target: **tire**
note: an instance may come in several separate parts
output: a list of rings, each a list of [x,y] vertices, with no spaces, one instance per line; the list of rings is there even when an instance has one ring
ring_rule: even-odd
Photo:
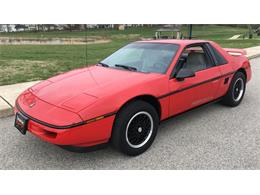
[[[157,112],[155,108],[150,104],[144,101],[138,100],[125,105],[122,109],[118,114],[114,123],[111,141],[113,146],[118,150],[127,155],[134,156],[138,155],[146,151],[150,147],[154,140],[156,136],[159,123],[159,117]]]
[[[239,105],[241,102],[244,96],[246,88],[246,78],[244,74],[245,73],[240,72],[236,72],[231,82],[227,93],[223,98],[221,102],[223,104],[231,107],[235,107]]]

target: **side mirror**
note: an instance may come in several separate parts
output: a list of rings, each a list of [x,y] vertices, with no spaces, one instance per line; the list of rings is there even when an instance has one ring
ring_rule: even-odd
[[[182,54],[178,61],[176,65],[176,69],[175,67],[174,70],[171,74],[170,79],[174,78],[175,76],[176,78],[176,74],[180,71],[178,70],[182,69],[183,65],[187,62],[187,59],[188,55],[186,54]]]
[[[181,68],[183,69],[179,69],[181,70],[177,73],[176,78],[178,81],[182,81],[186,78],[193,77],[195,76],[195,72],[190,69],[186,68]]]
[[[182,55],[179,60],[179,64],[182,65],[186,63],[187,62],[188,54],[182,54]]]

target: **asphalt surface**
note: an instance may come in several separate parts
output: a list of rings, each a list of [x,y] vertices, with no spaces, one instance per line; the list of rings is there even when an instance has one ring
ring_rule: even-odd
[[[204,106],[166,121],[161,124],[156,138],[151,148],[142,155],[135,157],[128,157],[108,147],[104,149],[87,153],[74,153],[66,151],[58,147],[42,141],[28,133],[25,137],[13,127],[14,117],[0,119],[0,169],[260,169],[260,58],[251,60],[253,75],[253,79],[248,83],[246,93],[241,105],[235,108],[229,108],[217,103]]]

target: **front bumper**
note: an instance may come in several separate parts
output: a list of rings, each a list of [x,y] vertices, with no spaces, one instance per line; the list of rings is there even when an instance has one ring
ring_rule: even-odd
[[[60,145],[69,145],[73,146],[82,147],[92,146],[108,142],[110,138],[115,117],[115,114],[113,113],[104,117],[98,117],[98,120],[91,120],[91,121],[64,127],[60,127],[53,125],[48,124],[44,125],[44,122],[34,118],[26,113],[17,105],[15,108],[15,112],[20,112],[25,115],[29,118],[28,125],[28,131],[43,140],[53,144]]]

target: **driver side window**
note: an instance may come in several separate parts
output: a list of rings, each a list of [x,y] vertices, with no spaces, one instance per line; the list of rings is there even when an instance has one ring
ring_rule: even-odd
[[[184,56],[186,56],[187,61],[183,64],[183,68],[187,68],[190,69],[195,72],[209,68],[213,66],[213,65],[206,52],[202,46],[193,46],[186,48],[182,54]]]

